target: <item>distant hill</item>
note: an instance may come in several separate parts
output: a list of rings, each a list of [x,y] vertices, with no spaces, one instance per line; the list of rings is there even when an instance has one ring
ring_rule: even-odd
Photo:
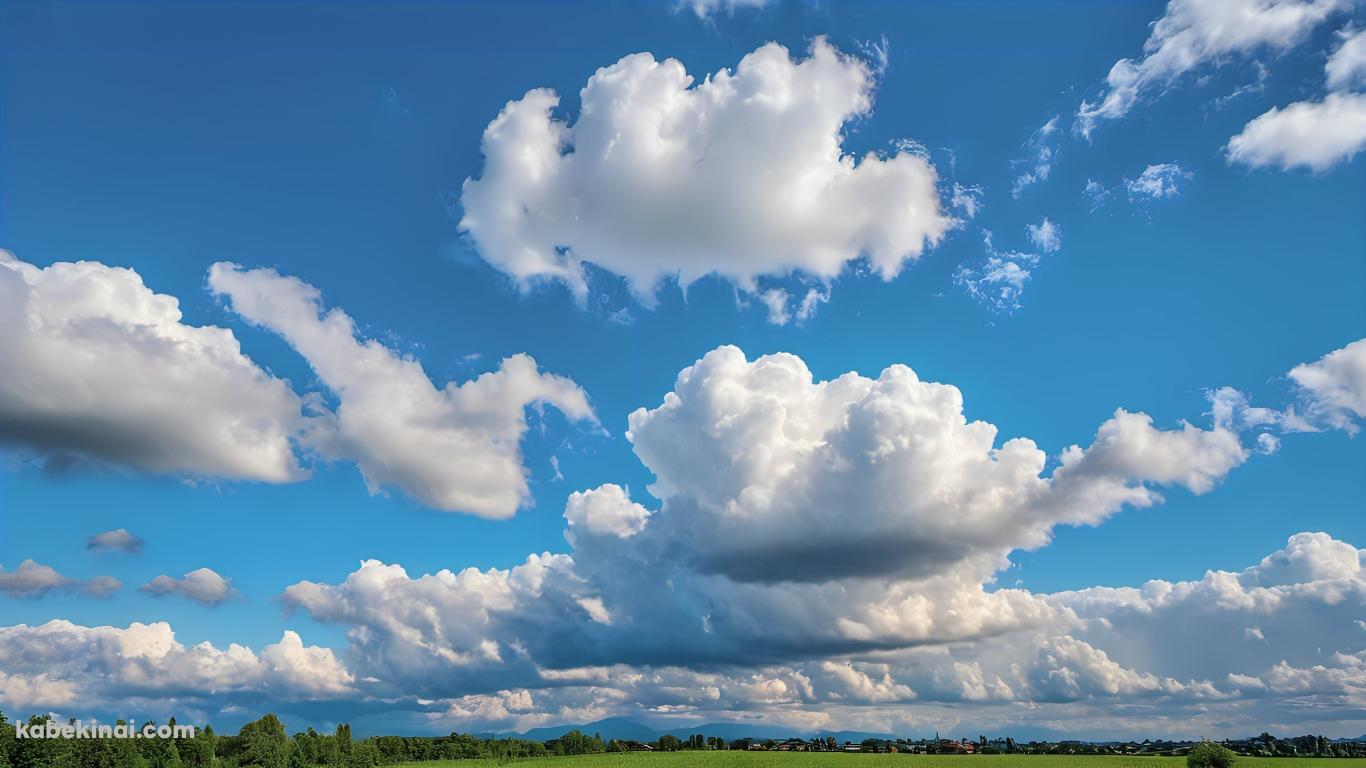
[[[599,734],[604,741],[613,739],[646,742],[657,740],[662,733],[627,718],[615,717],[582,724],[566,724],[534,728],[522,733],[509,732],[498,735],[505,737],[523,738],[538,741],[546,741],[557,738],[572,730],[577,730],[588,735]]]
[[[557,738],[574,729],[588,735],[599,734],[602,739],[647,742],[657,741],[661,735],[669,734],[684,739],[694,734],[723,738],[729,741],[745,738],[768,739],[805,738],[833,736],[841,743],[848,741],[857,742],[871,738],[885,739],[896,737],[891,734],[854,731],[799,731],[789,727],[762,723],[745,723],[723,722],[658,730],[629,719],[617,717],[580,724],[566,724],[534,728],[524,732],[504,732],[496,735],[505,738],[521,738],[538,741],[546,741]]]

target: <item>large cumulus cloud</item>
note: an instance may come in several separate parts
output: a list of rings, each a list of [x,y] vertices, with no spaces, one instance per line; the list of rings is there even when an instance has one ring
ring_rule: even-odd
[[[634,54],[596,72],[582,90],[579,116],[572,124],[552,116],[560,97],[542,88],[509,103],[488,127],[483,138],[485,165],[482,177],[464,182],[462,226],[488,262],[523,284],[534,279],[562,280],[580,295],[586,291],[583,265],[587,262],[627,278],[634,291],[648,303],[659,280],[674,276],[684,285],[713,272],[751,290],[758,277],[799,271],[822,279],[835,276],[851,261],[865,255],[877,273],[888,279],[940,238],[953,222],[940,208],[935,171],[923,157],[909,152],[854,158],[842,148],[845,126],[873,109],[874,71],[818,38],[805,59],[794,59],[784,47],[769,43],[744,57],[734,71],[722,70],[697,82],[677,60],[658,61],[648,53]]]
[[[87,261],[36,267],[0,249],[0,370],[0,441],[58,461],[80,458],[152,472],[283,482],[300,479],[304,474],[295,457],[292,440],[302,425],[301,402],[286,382],[269,375],[243,354],[231,330],[184,324],[176,298],[150,290],[135,271]]]
[[[368,561],[341,585],[299,583],[285,592],[285,601],[318,619],[348,624],[357,658],[433,695],[452,685],[494,680],[522,685],[545,670],[621,664],[707,666],[803,663],[842,654],[879,652],[987,638],[1012,631],[1058,625],[1066,611],[1021,589],[997,589],[990,584],[1012,549],[1042,546],[1059,524],[1094,524],[1126,505],[1143,506],[1159,500],[1154,486],[1173,485],[1204,493],[1248,456],[1235,433],[1221,427],[1157,429],[1146,415],[1121,411],[1101,426],[1090,448],[1069,447],[1050,474],[1046,454],[1026,438],[999,443],[994,426],[965,418],[961,394],[953,386],[921,381],[909,368],[894,365],[874,380],[854,374],[819,383],[795,355],[773,355],[750,362],[739,349],[723,346],[684,371],[660,406],[631,414],[629,435],[639,456],[658,478],[651,489],[662,504],[652,511],[612,484],[572,495],[566,508],[571,555],[537,555],[512,570],[445,572],[412,579],[398,566]]]
[[[989,568],[1010,549],[1043,545],[1057,523],[1095,524],[1126,504],[1149,505],[1157,498],[1147,483],[1182,486],[1203,493],[1247,457],[1235,433],[1224,429],[1203,430],[1187,424],[1176,430],[1157,430],[1147,416],[1120,410],[1100,427],[1092,448],[1068,447],[1052,476],[1043,475],[1048,456],[1026,437],[999,442],[996,426],[965,417],[961,392],[951,385],[921,381],[910,368],[896,364],[874,379],[852,374],[818,383],[799,357],[779,353],[750,362],[739,349],[723,346],[684,371],[659,408],[632,413],[629,434],[638,456],[658,477],[651,489],[667,508],[654,524],[668,529],[672,540],[689,540],[699,569],[742,581],[823,581],[854,576],[928,576],[984,554]]]

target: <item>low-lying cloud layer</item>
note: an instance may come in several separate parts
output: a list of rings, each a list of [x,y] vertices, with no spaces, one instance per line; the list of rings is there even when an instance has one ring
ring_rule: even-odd
[[[61,622],[0,630],[0,702],[11,707],[72,707],[76,690],[93,692],[79,704],[90,708],[128,696],[204,711],[264,699],[286,708],[324,706],[342,718],[362,714],[380,699],[419,728],[522,728],[616,714],[686,723],[745,714],[793,727],[913,728],[923,718],[953,723],[955,704],[973,701],[975,722],[1045,723],[1060,716],[1122,729],[1125,708],[1135,704],[1183,718],[1174,731],[1227,732],[1278,717],[1313,696],[1320,720],[1350,720],[1361,707],[1366,574],[1361,551],[1324,533],[1296,533],[1282,550],[1239,572],[1212,571],[1196,581],[1042,594],[995,585],[1013,550],[1045,546],[1057,525],[1094,525],[1124,508],[1156,504],[1163,486],[1207,493],[1252,453],[1241,441],[1250,429],[1279,425],[1296,408],[1326,421],[1360,418],[1358,342],[1291,371],[1298,399],[1278,417],[1254,418],[1226,392],[1216,398],[1214,426],[1160,428],[1146,415],[1118,409],[1086,447],[1070,446],[1052,461],[1027,437],[1000,441],[994,425],[965,418],[961,392],[894,365],[872,379],[852,373],[818,382],[797,356],[778,354],[751,360],[733,346],[716,349],[685,370],[659,405],[632,413],[628,438],[655,478],[652,507],[613,483],[570,495],[565,511],[568,554],[536,553],[514,568],[411,575],[401,566],[368,560],[339,584],[298,582],[281,595],[286,607],[348,630],[344,652],[306,647],[292,631],[257,655],[242,646],[180,646],[166,624],[87,628]],[[181,580],[162,577],[143,588],[214,603],[231,593],[226,580],[203,568]],[[25,564],[26,584],[37,585],[37,565]]]

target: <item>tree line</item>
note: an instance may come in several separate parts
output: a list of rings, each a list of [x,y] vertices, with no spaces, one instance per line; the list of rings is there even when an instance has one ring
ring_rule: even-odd
[[[353,740],[350,725],[339,725],[333,733],[319,733],[311,728],[289,736],[283,723],[272,713],[243,726],[237,735],[219,735],[208,725],[189,736],[162,738],[17,738],[14,725],[0,712],[0,768],[369,768],[407,762],[467,759],[496,759],[623,752],[647,748],[656,751],[780,748],[780,742],[743,739],[733,742],[697,734],[684,738],[667,734],[648,744],[603,738],[574,730],[546,742],[515,738],[484,738],[459,732],[444,736],[378,736]],[[990,742],[983,736],[978,743],[980,753],[1049,754],[1176,754],[1195,753],[1190,742],[1160,742],[1093,744],[1070,742],[1017,744],[1012,738]],[[1312,735],[1281,740],[1264,733],[1254,739],[1225,741],[1218,754],[1231,754],[1226,746],[1241,754],[1289,756],[1345,757],[1366,756],[1366,742],[1336,742]],[[946,742],[869,739],[862,743],[863,751],[937,751],[910,748],[938,746]],[[808,751],[832,751],[840,749],[832,736],[803,742]],[[25,722],[30,732],[45,726],[50,718],[36,715]],[[1214,762],[1203,768],[1228,768]]]
[[[518,739],[483,739],[466,734],[432,737],[382,736],[353,740],[350,725],[342,724],[332,733],[319,733],[311,728],[290,736],[277,716],[270,714],[243,726],[237,735],[220,735],[210,725],[196,731],[192,738],[17,738],[14,725],[0,712],[0,768],[368,768],[400,762],[445,759],[529,757],[556,754],[579,754],[574,749],[606,751],[600,739],[595,745],[562,736],[558,751],[541,742]],[[50,718],[36,715],[25,722],[30,732],[43,728]]]

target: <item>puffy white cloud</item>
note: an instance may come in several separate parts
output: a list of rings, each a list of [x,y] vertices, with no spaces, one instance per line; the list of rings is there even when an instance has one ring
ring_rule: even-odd
[[[631,501],[625,489],[615,484],[606,484],[596,489],[571,493],[567,501],[564,516],[568,525],[566,535],[572,543],[577,531],[589,535],[608,535],[627,539],[643,530],[651,513],[642,506]]]
[[[0,702],[10,709],[45,707],[82,707],[86,711],[141,699],[159,702],[209,702],[221,708],[242,697],[265,694],[277,701],[337,698],[355,694],[354,678],[327,648],[305,647],[296,633],[286,632],[279,643],[266,646],[258,656],[245,646],[233,644],[221,650],[206,642],[189,647],[178,643],[169,624],[161,622],[150,624],[133,623],[125,628],[107,626],[87,627],[58,619],[39,626],[17,625],[0,629]]]
[[[1125,502],[1147,504],[1153,498],[1143,483],[1179,484],[1202,493],[1246,456],[1234,434],[1225,430],[1206,431],[1187,425],[1175,432],[1154,429],[1146,416],[1120,411],[1102,426],[1091,449],[1069,448],[1052,480],[1041,476],[1047,458],[1030,439],[1016,438],[997,446],[995,426],[964,418],[961,392],[949,385],[923,382],[906,366],[890,366],[875,381],[851,373],[829,382],[815,382],[801,359],[791,355],[770,355],[749,363],[738,348],[722,347],[683,371],[660,407],[631,414],[628,434],[639,456],[658,478],[650,491],[666,503],[660,522],[676,521],[673,536],[695,539],[702,566],[741,580],[813,580],[864,573],[935,572],[976,552],[1042,545],[1055,523],[1097,523]]]
[[[238,595],[231,585],[231,581],[210,568],[200,568],[185,574],[183,578],[178,579],[165,575],[159,575],[139,589],[156,596],[180,595],[206,606],[216,606]]]
[[[1044,253],[1050,253],[1058,251],[1061,247],[1061,228],[1046,217],[1039,223],[1027,225],[1027,233],[1031,242]]]
[[[1358,428],[1356,421],[1366,417],[1366,339],[1362,339],[1327,354],[1317,361],[1296,366],[1287,374],[1300,388],[1301,411],[1295,423],[1322,424],[1354,433]]]
[[[290,442],[301,425],[301,403],[286,383],[267,374],[243,354],[229,329],[184,325],[176,298],[149,290],[135,271],[94,262],[57,263],[41,269],[0,250],[0,370],[0,442],[58,460],[81,458],[152,472],[282,482],[303,477]]]
[[[987,707],[1037,706],[1026,719],[1084,716],[1113,730],[1129,706],[1180,714],[1185,728],[1222,733],[1281,718],[1303,677],[1331,702],[1331,717],[1351,712],[1341,680],[1355,668],[1366,585],[1360,550],[1320,532],[1300,534],[1260,563],[1238,572],[1211,571],[1201,580],[1043,594],[994,585],[1013,550],[1044,545],[1057,525],[1096,524],[1123,507],[1156,504],[1160,486],[1206,493],[1249,455],[1237,432],[1254,419],[1250,407],[1213,394],[1215,426],[1158,429],[1147,415],[1122,410],[1100,425],[1090,446],[1064,449],[1055,464],[1027,438],[999,441],[994,426],[964,417],[961,393],[952,386],[921,381],[908,367],[892,366],[874,380],[853,373],[819,382],[794,355],[772,355],[750,361],[737,349],[723,346],[683,371],[660,405],[631,414],[629,436],[641,461],[655,474],[653,512],[613,484],[572,495],[564,510],[572,553],[535,555],[514,569],[448,571],[412,577],[400,566],[368,561],[338,585],[302,582],[285,590],[285,604],[347,628],[353,666],[374,695],[423,697],[440,703],[428,722],[442,728],[456,718],[518,728],[618,714],[721,720],[740,712],[805,728],[840,722],[865,727],[908,701],[944,714],[966,700]],[[1001,724],[1021,722],[1017,711],[1000,713]]]
[[[1260,679],[1273,688],[1273,667],[1281,663],[1302,668],[1331,661],[1339,651],[1357,652],[1365,639],[1355,622],[1366,609],[1366,569],[1362,563],[1364,552],[1323,532],[1292,535],[1284,548],[1241,572],[1209,571],[1199,580],[1184,582],[1151,581],[1138,588],[1095,588],[1047,596],[1050,602],[1073,611],[1084,624],[1071,635],[1103,648],[1118,661],[1176,677],[1195,676],[1215,680],[1237,677],[1234,686],[1245,691],[1260,687],[1250,679]],[[1249,633],[1248,627],[1255,627],[1260,637]]]
[[[595,421],[585,393],[569,379],[540,372],[531,356],[517,354],[502,361],[499,369],[458,385],[451,382],[437,389],[417,360],[401,355],[374,340],[358,340],[353,320],[339,308],[324,311],[320,293],[311,285],[268,269],[246,270],[234,264],[218,263],[210,269],[209,284],[213,291],[230,299],[234,310],[249,321],[278,333],[306,359],[324,385],[338,398],[337,410],[309,432],[307,440],[328,456],[355,460],[372,494],[393,486],[426,506],[494,518],[510,518],[528,497],[526,471],[522,465],[520,441],[527,428],[526,406],[550,403],[573,420]]]
[[[31,559],[25,559],[15,570],[6,572],[0,567],[0,592],[10,597],[31,598],[42,597],[53,591],[76,592],[96,597],[106,597],[119,590],[123,586],[119,580],[108,576],[98,576],[87,581],[68,578],[49,566],[38,563]]]
[[[1220,62],[1232,56],[1253,55],[1263,50],[1284,51],[1302,42],[1313,29],[1350,4],[1341,0],[1170,0],[1162,16],[1153,25],[1140,59],[1125,58],[1116,62],[1107,75],[1105,87],[1096,101],[1083,101],[1077,113],[1077,130],[1086,137],[1103,120],[1123,117],[1146,95],[1169,86],[1182,76],[1206,64]]]
[[[286,630],[278,643],[265,646],[260,655],[261,677],[273,687],[293,691],[295,697],[326,698],[344,696],[354,693],[353,685],[354,677],[335,657],[330,649],[314,646],[305,646],[298,632]]]
[[[1219,388],[1208,394],[1215,423],[1236,431],[1261,430],[1278,430],[1282,432],[1299,432],[1340,429],[1354,435],[1359,429],[1359,421],[1366,417],[1366,338],[1331,352],[1316,361],[1295,366],[1286,376],[1294,384],[1293,401],[1282,409],[1253,406],[1244,394],[1230,387]],[[1280,438],[1269,431],[1263,431],[1255,437],[1262,453],[1274,453],[1279,449]]]
[[[1021,589],[986,589],[1013,549],[1042,546],[1059,524],[1095,524],[1126,505],[1150,505],[1160,498],[1150,485],[1179,485],[1201,494],[1247,456],[1234,433],[1222,428],[1158,430],[1147,416],[1120,411],[1100,427],[1091,448],[1069,447],[1052,475],[1044,475],[1048,457],[1026,438],[999,443],[993,425],[966,420],[957,388],[922,381],[908,368],[893,365],[875,380],[852,374],[818,383],[799,358],[776,354],[749,362],[740,350],[723,346],[684,371],[660,406],[631,414],[628,434],[638,455],[657,478],[651,489],[662,505],[651,513],[612,484],[572,496],[565,509],[572,555],[538,555],[510,571],[469,569],[411,578],[398,566],[367,562],[338,586],[303,582],[287,589],[284,601],[319,620],[346,624],[363,673],[409,691],[478,693],[536,685],[549,670],[615,665],[748,666],[986,638],[1003,633],[1066,623],[1066,611]]]
[[[119,528],[100,533],[90,537],[87,544],[87,549],[97,551],[119,551],[132,554],[140,553],[144,544],[143,540],[123,528]]]
[[[525,563],[509,570],[467,568],[457,573],[446,570],[411,579],[402,567],[367,560],[339,586],[304,581],[288,587],[282,596],[287,607],[306,610],[316,620],[350,625],[351,650],[368,676],[401,690],[478,686],[488,668],[501,668],[501,679],[529,675],[530,670],[517,648],[521,643],[507,631],[505,621],[542,604],[549,611],[564,610],[558,619],[567,622],[573,617],[590,620],[590,612],[575,601],[582,595],[570,595],[560,604],[548,593],[577,581],[570,556],[545,554],[529,556]]]
[[[769,43],[744,57],[734,71],[722,70],[697,83],[677,60],[656,61],[648,52],[628,56],[594,74],[581,92],[581,111],[573,124],[551,117],[559,97],[541,88],[509,103],[484,132],[484,176],[464,181],[462,229],[470,234],[484,259],[522,284],[541,278],[563,281],[581,296],[587,289],[582,265],[588,262],[626,278],[637,295],[648,304],[660,279],[676,277],[683,286],[714,272],[751,291],[759,278],[799,272],[828,281],[853,260],[865,255],[874,271],[888,280],[948,232],[954,220],[941,211],[935,169],[916,151],[853,158],[842,150],[843,127],[872,110],[875,73],[867,64],[817,38],[807,59],[794,59],[784,47]]]
[[[1354,157],[1366,147],[1366,93],[1330,93],[1319,101],[1300,101],[1281,108],[1275,107],[1249,122],[1240,133],[1230,139],[1226,148],[1229,160],[1255,167],[1275,166],[1285,170],[1301,167],[1320,172]]]
[[[1157,200],[1177,197],[1181,192],[1182,185],[1193,177],[1193,173],[1174,163],[1151,164],[1135,179],[1125,178],[1123,182],[1131,200]]]
[[[1366,30],[1358,30],[1350,26],[1338,33],[1342,42],[1326,62],[1325,69],[1326,86],[1331,90],[1338,90],[1366,86]]]

